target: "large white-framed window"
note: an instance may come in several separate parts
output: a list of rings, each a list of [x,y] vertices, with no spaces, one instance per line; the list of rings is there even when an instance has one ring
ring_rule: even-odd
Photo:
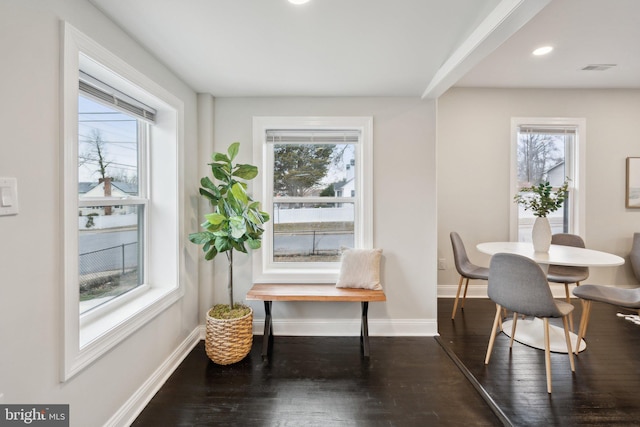
[[[181,209],[182,204],[181,182],[183,104],[179,99],[69,24],[64,23],[62,70],[63,208],[63,278],[64,342],[61,375],[63,381],[70,378],[180,298],[184,292],[180,284]]]
[[[373,162],[372,117],[253,117],[254,161],[259,167],[260,179],[254,190],[254,199],[262,201],[263,209],[271,214],[271,221],[265,224],[262,249],[253,253],[254,282],[335,282],[339,269],[341,247],[372,248]]]
[[[556,189],[562,185],[565,180],[569,180],[569,195],[562,208],[548,216],[553,233],[569,233],[584,236],[585,228],[585,187],[586,122],[585,118],[519,117],[514,117],[511,121],[511,177],[510,194],[512,198],[521,188],[548,182]],[[510,238],[513,241],[531,241],[531,231],[535,217],[531,211],[525,211],[523,207],[511,202],[511,215]]]

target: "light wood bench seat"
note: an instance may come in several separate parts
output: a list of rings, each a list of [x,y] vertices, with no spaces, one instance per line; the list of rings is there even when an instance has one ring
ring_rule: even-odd
[[[368,302],[386,301],[386,296],[383,290],[375,290],[348,288],[336,288],[334,284],[313,284],[269,283],[267,284],[254,284],[247,294],[246,300],[260,300],[264,302],[265,312],[265,324],[264,328],[262,356],[268,358],[269,347],[273,337],[272,319],[271,310],[273,301],[301,301],[334,302],[361,302],[361,329],[360,338],[362,345],[362,350],[365,357],[369,357],[368,320]]]

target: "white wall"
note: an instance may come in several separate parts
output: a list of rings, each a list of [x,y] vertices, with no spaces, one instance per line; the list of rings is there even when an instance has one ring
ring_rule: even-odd
[[[485,241],[509,240],[509,213],[513,195],[509,194],[510,164],[510,117],[586,117],[587,146],[586,159],[586,233],[584,237],[587,247],[613,253],[628,258],[633,233],[640,231],[640,210],[625,209],[625,159],[629,156],[640,156],[640,142],[638,138],[637,125],[640,114],[640,90],[534,90],[453,88],[438,99],[438,256],[446,259],[449,269],[438,272],[439,295],[451,295],[458,281],[454,265],[449,233],[454,230],[460,233],[472,261],[488,267],[488,257],[475,251],[475,244]],[[588,282],[626,287],[637,286],[628,263],[621,267],[603,268],[591,268]],[[470,293],[486,296],[486,287],[470,287]]]
[[[409,98],[217,98],[215,102],[215,150],[224,150],[231,142],[241,141],[239,160],[251,162],[252,150],[252,116],[372,116],[374,125],[374,245],[383,249],[383,283],[388,299],[387,303],[371,303],[369,310],[371,335],[386,335],[433,334],[436,330],[437,305],[436,298],[436,220],[435,197],[435,102]],[[317,333],[330,333],[331,323],[337,319],[358,319],[360,309],[356,304],[304,303],[275,303],[273,309],[276,334],[283,333],[282,325],[278,325],[277,321],[308,322],[316,320],[328,327],[319,326]],[[251,286],[251,258],[241,255],[235,257],[235,294],[240,298]],[[212,300],[224,301],[226,293],[224,259],[216,260],[215,285]],[[263,305],[252,303],[258,320],[264,317]],[[347,334],[360,334],[356,322],[355,329]],[[201,162],[209,160],[207,155]]]
[[[187,165],[196,164],[197,144],[196,95],[185,85],[85,0],[10,0],[0,2],[0,51],[3,57],[0,72],[0,91],[3,101],[0,105],[0,176],[17,177],[20,211],[17,216],[0,216],[0,394],[4,394],[4,403],[70,403],[71,426],[97,426],[106,423],[198,326],[197,248],[180,248],[186,259],[183,276],[186,293],[182,299],[72,379],[60,384],[59,370],[62,344],[61,281],[62,254],[61,205],[61,101],[59,92],[61,20],[66,20],[180,98],[185,102],[185,153]],[[185,232],[195,229],[199,221],[195,209],[197,205],[197,188],[188,187],[185,197]],[[197,182],[197,170],[186,168],[185,182]]]

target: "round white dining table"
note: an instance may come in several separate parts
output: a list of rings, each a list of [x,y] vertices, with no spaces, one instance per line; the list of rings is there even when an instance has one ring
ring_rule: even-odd
[[[535,252],[532,243],[524,242],[487,242],[476,245],[478,251],[491,255],[498,253],[508,253],[521,255],[529,258],[537,262],[545,272],[550,264],[557,265],[589,267],[610,267],[624,264],[624,259],[614,254],[590,249],[559,245],[551,245],[548,252]],[[532,347],[544,350],[544,330],[542,320],[537,318],[518,320],[514,340]],[[566,342],[563,328],[550,325],[550,348],[551,352],[567,353]],[[578,346],[578,352],[587,348],[584,340],[577,344],[577,335],[570,332],[571,342]],[[512,320],[503,322],[503,332],[510,337]]]
[[[498,253],[505,253],[518,254],[529,258],[542,265],[550,265],[548,264],[571,266],[594,267],[605,267],[616,266],[624,264],[624,259],[614,254],[590,249],[560,245],[551,245],[548,252],[534,252],[532,243],[524,242],[488,242],[478,244],[477,248],[480,252],[491,255]]]

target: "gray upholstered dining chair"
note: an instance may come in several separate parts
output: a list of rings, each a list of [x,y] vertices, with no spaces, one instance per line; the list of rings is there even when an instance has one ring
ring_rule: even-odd
[[[474,265],[469,259],[464,244],[462,240],[457,232],[451,232],[450,237],[453,249],[454,261],[456,269],[460,276],[459,282],[456,295],[452,313],[452,320],[455,319],[456,312],[463,281],[465,282],[464,291],[461,305],[461,309],[463,309],[466,298],[469,281],[471,279],[488,280],[489,268]]]
[[[574,283],[579,286],[581,282],[587,279],[589,275],[589,267],[584,267],[553,265],[549,265],[547,276],[547,281],[554,283],[563,283],[565,288],[566,302],[570,304],[570,297],[569,284]],[[563,233],[553,234],[551,244],[585,248],[585,244],[582,238],[578,235]],[[569,318],[570,329],[573,330],[573,317],[572,314]]]
[[[583,301],[583,308],[578,335],[576,343],[579,344],[585,335],[588,326],[592,302],[597,301],[632,310],[636,310],[640,316],[640,288],[620,288],[601,285],[597,285],[588,284],[573,289],[573,294],[578,297]],[[632,247],[629,257],[633,273],[640,284],[640,233],[634,233]]]
[[[544,271],[535,261],[520,255],[503,253],[499,253],[492,256],[489,269],[488,286],[488,297],[496,303],[496,312],[491,333],[485,360],[485,364],[489,363],[495,340],[497,330],[502,314],[502,308],[513,311],[513,317],[510,346],[512,348],[519,313],[520,314],[542,318],[544,327],[545,345],[545,361],[547,385],[547,392],[552,393],[549,334],[549,318],[562,318],[569,359],[572,372],[575,372],[575,368],[567,318],[574,308],[572,304],[555,300],[549,287]]]

